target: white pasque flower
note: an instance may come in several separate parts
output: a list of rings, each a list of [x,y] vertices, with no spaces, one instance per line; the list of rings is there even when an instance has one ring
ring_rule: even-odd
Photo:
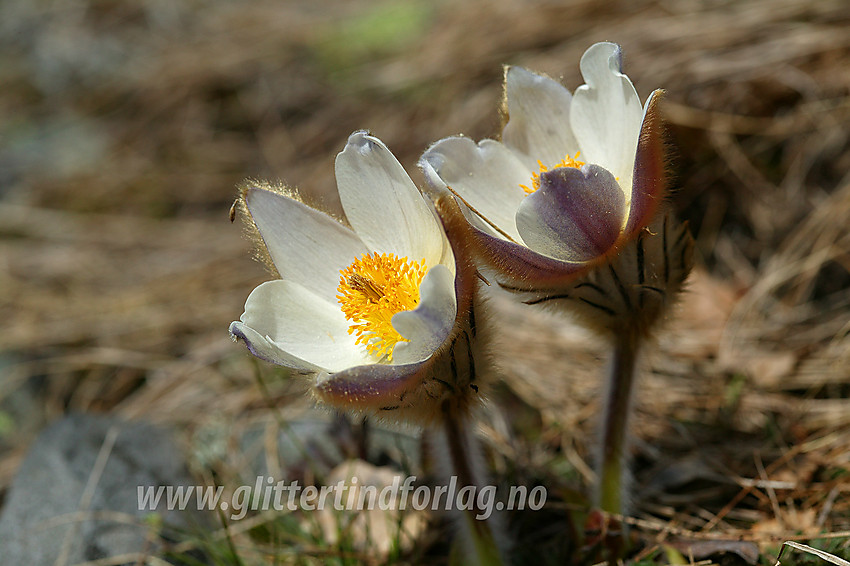
[[[691,267],[692,241],[686,227],[671,220],[662,203],[667,191],[659,100],[663,91],[656,90],[642,106],[632,82],[621,71],[621,50],[615,43],[596,43],[581,57],[580,70],[586,82],[572,94],[556,81],[518,67],[506,69],[505,90],[508,119],[500,141],[484,140],[477,144],[466,137],[449,137],[434,143],[419,161],[431,190],[452,196],[464,203],[464,235],[475,258],[501,287],[524,297],[526,303],[562,306],[584,318],[592,327],[616,333],[627,327],[648,331],[677,294]]]
[[[348,225],[281,192],[253,185],[243,191],[242,198],[281,278],[260,284],[248,297],[243,316],[229,327],[233,336],[243,339],[254,355],[271,362],[324,377],[355,367],[383,364],[398,366],[425,361],[442,345],[455,323],[457,310],[454,257],[438,220],[398,161],[380,140],[361,131],[351,135],[344,150],[337,156],[335,167],[339,194]]]
[[[661,154],[656,107],[659,90],[642,106],[632,82],[621,71],[621,50],[615,43],[598,43],[587,49],[579,65],[586,84],[577,88],[574,95],[557,82],[519,67],[507,67],[505,81],[506,104],[509,118],[500,141],[484,140],[477,144],[464,136],[446,138],[434,144],[423,156],[420,163],[430,185],[439,190],[452,189],[476,214],[475,225],[489,236],[521,245],[540,255],[574,265],[574,270],[618,247],[648,224],[663,196],[663,158]],[[641,161],[638,141],[645,136],[650,147]]]

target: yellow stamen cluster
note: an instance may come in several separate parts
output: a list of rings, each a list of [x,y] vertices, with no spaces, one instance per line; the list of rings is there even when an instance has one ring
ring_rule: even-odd
[[[391,322],[392,316],[398,312],[415,309],[419,302],[419,287],[428,268],[423,261],[411,262],[405,257],[398,258],[393,254],[380,254],[373,252],[355,260],[351,265],[341,271],[337,298],[346,317],[351,323],[347,332],[357,335],[356,344],[363,344],[370,353],[381,359],[385,357],[392,362],[392,349],[398,341],[408,341],[396,331]]]
[[[532,173],[532,187],[530,188],[525,185],[520,185],[527,195],[531,194],[540,188],[540,175],[550,169],[538,159],[539,172]],[[568,167],[579,168],[586,163],[577,160],[581,152],[576,152],[575,157],[571,157],[567,155],[559,162],[552,167],[552,169],[563,167]]]

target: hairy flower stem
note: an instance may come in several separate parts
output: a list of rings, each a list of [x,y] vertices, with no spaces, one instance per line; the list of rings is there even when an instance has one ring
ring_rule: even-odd
[[[448,453],[451,469],[456,478],[458,490],[471,486],[475,488],[475,496],[479,493],[484,482],[478,461],[480,457],[476,438],[474,432],[470,430],[469,421],[455,413],[447,404],[443,413],[443,433]],[[494,521],[488,516],[492,509],[482,509],[476,496],[464,510],[461,529],[467,540],[461,542],[465,544],[468,555],[460,562],[464,564],[476,564],[482,566],[499,566],[504,564],[494,531]]]
[[[600,508],[608,513],[623,514],[624,509],[625,487],[628,466],[626,452],[627,429],[636,375],[636,368],[639,346],[643,336],[631,330],[615,334],[613,352],[606,395],[606,406],[603,414],[602,445],[596,499]]]

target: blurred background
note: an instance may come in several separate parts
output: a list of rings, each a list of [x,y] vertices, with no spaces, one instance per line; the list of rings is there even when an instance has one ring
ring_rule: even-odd
[[[227,333],[228,324],[239,317],[249,291],[269,276],[252,257],[252,244],[227,216],[239,184],[250,177],[298,186],[311,204],[337,210],[332,162],[352,130],[368,129],[387,144],[417,181],[416,159],[433,140],[461,132],[476,139],[500,134],[503,64],[521,65],[560,79],[571,90],[582,83],[577,64],[586,47],[602,39],[623,45],[624,67],[643,100],[654,88],[666,88],[674,210],[692,226],[698,257],[689,290],[647,362],[635,418],[636,516],[653,521],[648,540],[670,524],[695,532],[732,533],[760,543],[769,561],[783,537],[850,530],[850,399],[850,141],[850,6],[843,0],[458,1],[398,1],[2,0],[0,4],[0,317],[6,321],[0,347],[0,508],[29,448],[44,428],[69,413],[85,413],[143,421],[171,429],[192,476],[210,484],[234,483],[252,459],[276,460],[264,447],[249,455],[245,436],[276,435],[314,412],[302,382],[256,362]],[[550,519],[560,526],[570,489],[580,493],[588,485],[603,347],[570,324],[497,298],[494,319],[510,333],[495,358],[500,369],[491,394],[495,414],[482,426],[494,475],[506,481],[531,480],[550,485]],[[438,520],[397,560],[445,562]],[[559,537],[527,518],[512,523],[520,543],[542,550]],[[354,454],[362,427],[323,413],[343,455]],[[234,536],[240,551],[260,563],[272,554],[253,550],[269,541],[245,529]],[[323,542],[301,551],[321,562],[335,546]],[[351,560],[383,561],[366,549]]]

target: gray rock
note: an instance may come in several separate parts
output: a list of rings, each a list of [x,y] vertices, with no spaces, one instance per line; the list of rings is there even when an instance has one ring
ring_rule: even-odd
[[[167,511],[162,500],[155,512],[162,520],[150,521],[153,511],[139,509],[137,486],[188,486],[192,483],[185,469],[183,456],[167,432],[151,425],[139,422],[125,422],[111,417],[77,414],[56,422],[43,431],[31,448],[13,481],[0,514],[0,562],[7,566],[53,566],[61,555],[65,557],[63,565],[131,553],[150,552],[156,549],[155,540],[166,531],[152,532],[152,525],[164,524],[183,529],[190,528],[203,519],[192,500],[189,507],[195,511]],[[111,450],[101,450],[110,430],[117,432]],[[104,464],[97,462],[100,453],[108,454]]]

